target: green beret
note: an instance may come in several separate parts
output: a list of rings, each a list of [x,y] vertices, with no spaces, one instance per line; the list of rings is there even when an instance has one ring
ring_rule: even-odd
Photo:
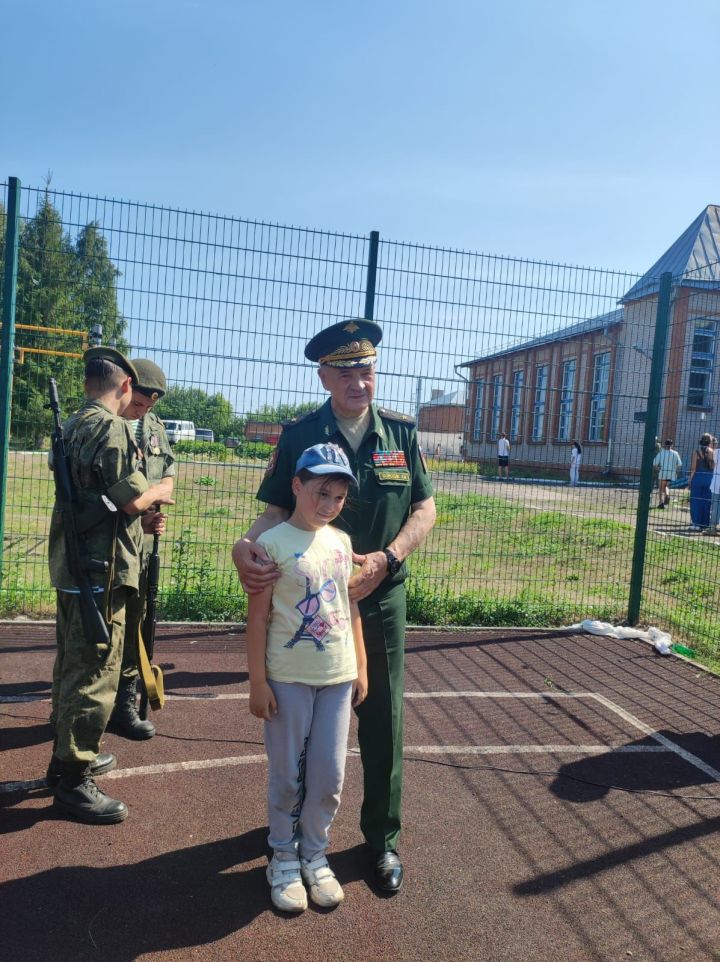
[[[88,363],[94,360],[102,360],[110,362],[120,368],[132,378],[133,382],[137,382],[138,378],[137,372],[132,362],[128,359],[119,351],[113,348],[105,346],[92,347],[85,351],[83,355],[83,360],[87,368]]]
[[[133,385],[133,389],[138,391],[152,400],[159,400],[167,391],[167,384],[165,375],[161,368],[152,360],[141,358],[135,358],[132,362],[138,376],[137,382]]]
[[[321,331],[312,338],[305,348],[305,355],[310,361],[315,361],[322,365],[345,368],[352,367],[364,367],[373,364],[376,358],[375,346],[382,340],[382,330],[375,322],[359,318],[341,321]]]

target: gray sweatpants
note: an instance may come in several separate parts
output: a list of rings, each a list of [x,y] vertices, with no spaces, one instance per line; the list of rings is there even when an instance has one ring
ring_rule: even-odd
[[[276,852],[298,854],[309,861],[324,854],[328,846],[329,829],[339,807],[344,775],[351,708],[352,682],[316,687],[304,684],[269,681],[277,702],[279,712],[264,724],[265,743],[269,762],[268,800],[269,844]]]

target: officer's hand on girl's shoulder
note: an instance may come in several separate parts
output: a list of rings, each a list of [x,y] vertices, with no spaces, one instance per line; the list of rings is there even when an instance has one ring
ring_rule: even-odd
[[[280,571],[278,567],[269,557],[262,547],[245,539],[240,539],[233,548],[233,557],[243,589],[249,594],[259,593],[279,579]]]
[[[370,595],[381,583],[387,575],[387,559],[383,551],[377,551],[361,556],[363,560],[361,567],[353,573],[348,584],[350,601],[357,602]]]

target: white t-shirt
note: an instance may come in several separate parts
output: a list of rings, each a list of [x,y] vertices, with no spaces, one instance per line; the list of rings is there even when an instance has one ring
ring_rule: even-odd
[[[713,473],[710,485],[710,492],[713,494],[720,494],[720,449],[716,449],[713,451],[714,461],[714,466]]]
[[[509,456],[510,448],[510,444],[507,438],[499,438],[497,443],[498,457],[505,457]]]
[[[304,531],[285,521],[263,533],[257,540],[281,570],[281,576],[274,586],[266,649],[266,672],[269,679],[284,682],[299,682],[314,686],[321,686],[354,680],[358,675],[350,617],[348,583],[352,570],[352,551],[349,536],[328,525],[316,531]]]
[[[571,449],[570,467],[580,466],[582,458],[582,454],[575,448]]]
[[[664,480],[676,480],[678,470],[682,467],[682,462],[678,452],[673,449],[664,448],[655,455],[653,463],[658,469],[658,478]]]

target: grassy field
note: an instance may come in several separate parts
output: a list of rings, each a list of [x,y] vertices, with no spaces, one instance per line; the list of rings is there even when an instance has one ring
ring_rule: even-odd
[[[435,472],[438,523],[422,549],[413,556],[409,595],[410,622],[417,624],[498,625],[560,625],[590,618],[620,622],[627,614],[637,492],[625,489],[570,488],[556,485],[504,483],[469,472]],[[170,510],[169,530],[164,542],[160,603],[163,618],[175,620],[243,620],[246,605],[230,561],[230,546],[258,514],[259,506],[254,496],[265,466],[259,462],[218,462],[196,458],[180,462],[176,506]],[[668,512],[652,512],[644,580],[642,622],[664,627],[711,662],[717,654],[714,624],[720,598],[717,570],[718,550],[717,540],[688,535],[687,503],[683,494]],[[45,542],[53,493],[44,455],[13,452],[10,463],[5,540],[6,577],[0,596],[0,616],[49,616],[55,602],[47,574]]]

